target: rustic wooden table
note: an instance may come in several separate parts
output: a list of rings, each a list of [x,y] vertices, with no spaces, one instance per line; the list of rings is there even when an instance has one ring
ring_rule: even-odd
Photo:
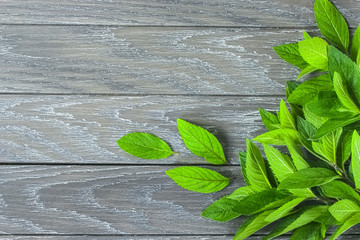
[[[271,47],[301,39],[303,28],[317,36],[311,0],[210,0],[186,1],[156,0],[52,0],[0,0],[0,239],[138,239],[231,239],[244,218],[225,223],[217,223],[200,217],[201,211],[216,199],[242,185],[237,152],[244,149],[245,137],[251,138],[264,131],[257,109],[277,110],[280,99],[284,97],[285,81],[296,78],[297,72],[277,57]],[[206,165],[205,161],[188,152],[177,133],[176,118],[182,118],[207,128],[219,138],[225,149],[229,165],[216,168],[223,174],[234,178],[227,189],[215,194],[199,194],[182,190],[165,175],[164,171],[175,166],[189,164]],[[160,136],[181,154],[165,160],[139,160],[121,151],[115,141],[125,134],[134,131],[146,131]],[[360,0],[335,0],[335,4],[346,16],[352,29],[356,28],[360,18]],[[359,239],[360,229],[354,229],[341,239]],[[266,229],[250,239],[259,239],[267,233]]]

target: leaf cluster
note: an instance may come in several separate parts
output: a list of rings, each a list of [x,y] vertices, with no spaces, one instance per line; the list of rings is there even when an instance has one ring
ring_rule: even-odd
[[[350,41],[349,28],[343,16],[329,0],[315,0],[314,7],[315,18],[319,29],[324,37],[312,37],[304,31],[304,40],[274,47],[275,51],[282,59],[300,69],[300,73],[295,81],[289,81],[285,90],[290,111],[282,99],[278,110],[275,114],[260,108],[259,112],[264,125],[269,130],[253,139],[246,139],[246,150],[239,153],[241,171],[246,185],[215,201],[202,212],[202,216],[220,222],[228,221],[243,215],[247,216],[247,220],[242,224],[234,237],[235,240],[244,239],[267,225],[274,223],[272,230],[264,239],[271,239],[292,231],[291,240],[302,239],[323,240],[331,226],[336,226],[336,230],[331,234],[330,240],[335,239],[350,228],[360,222],[360,137],[358,133],[360,126],[360,24]],[[226,160],[221,145],[214,135],[200,127],[180,119],[177,122],[180,135],[189,151],[215,165],[225,164]],[[221,190],[228,185],[230,180],[213,170],[191,166],[185,166],[166,171],[167,175],[183,188],[196,192],[209,193]],[[153,135],[145,133],[131,133],[118,140],[119,147],[135,156],[148,159],[164,158],[174,154],[170,148],[164,141]],[[285,146],[288,151],[282,152],[275,146]],[[261,143],[265,159],[259,147]]]

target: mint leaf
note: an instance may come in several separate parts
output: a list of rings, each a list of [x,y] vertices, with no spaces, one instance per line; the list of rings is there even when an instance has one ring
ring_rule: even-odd
[[[268,189],[272,187],[268,179],[267,171],[266,170],[265,163],[260,151],[257,146],[248,139],[246,141],[246,169],[245,167],[247,177],[250,185],[251,186],[256,190],[261,190]]]
[[[236,205],[233,210],[238,213],[242,215],[246,215],[255,214],[259,212],[263,211],[282,206],[286,201],[287,203],[291,194],[287,190],[268,189],[254,194],[246,197],[240,200]]]
[[[360,45],[360,24],[359,24],[355,32],[353,37],[352,42],[350,53],[351,59],[359,65],[359,62],[357,62],[357,58],[359,53]]]
[[[248,218],[239,229],[235,235],[236,236],[232,239],[235,240],[242,240],[246,238],[257,231],[269,224],[271,223],[263,219],[273,212],[272,210],[268,210],[256,215],[253,215]]]
[[[343,50],[347,51],[349,44],[349,33],[348,26],[345,20],[341,14],[329,0],[316,0],[314,4],[314,9],[316,21],[319,29],[324,36],[331,42],[336,45]]]
[[[360,71],[358,66],[349,58],[344,54],[334,47],[330,45],[328,54],[329,60],[329,65],[328,65],[331,76],[334,76],[334,72],[338,72],[343,80],[345,86],[348,92],[353,100],[358,107],[360,103]]]
[[[308,122],[314,126],[315,128],[319,128],[328,118],[325,118],[317,115],[311,112],[308,107],[308,104],[304,105],[302,109],[303,109],[304,116],[307,122]]]
[[[280,110],[279,115],[281,127],[281,128],[285,129],[284,128],[292,129],[296,130],[296,127],[295,122],[291,114],[287,108],[285,103],[281,98],[280,106]]]
[[[264,219],[265,221],[269,222],[273,222],[288,215],[294,207],[295,207],[307,198],[295,198],[286,203],[277,209],[275,210]]]
[[[342,200],[335,203],[329,207],[329,211],[336,220],[340,222],[346,221],[348,219],[353,215],[357,213],[360,213],[360,209],[359,205],[354,202],[350,200],[344,199],[346,200]]]
[[[360,116],[356,116],[358,117],[351,118],[331,119],[327,121],[318,129],[315,132],[311,137],[311,140],[317,140],[320,138],[341,127],[344,127],[350,124],[360,120]]]
[[[230,199],[236,200],[240,200],[248,196],[253,195],[258,192],[252,187],[250,186],[244,186],[239,188],[238,188],[231,194],[227,196],[226,197]]]
[[[304,159],[302,155],[303,155],[301,151],[294,141],[288,138],[285,138],[285,142],[288,149],[293,160],[295,166],[297,170],[298,170],[310,167],[309,166],[309,165]]]
[[[182,166],[166,171],[166,174],[173,180],[181,187],[188,190],[203,193],[207,193],[216,192],[221,190],[227,186],[229,182],[229,179],[216,172],[215,171],[199,167],[189,166]]]
[[[337,148],[342,132],[342,128],[338,128],[338,129],[328,134],[320,139],[319,142],[312,142],[312,146],[315,152],[319,154],[325,158],[328,161],[334,165],[336,164]]]
[[[330,182],[321,186],[321,188],[323,192],[327,197],[341,199],[347,199],[360,203],[360,196],[354,190],[354,189],[347,184],[343,182],[336,180],[331,182]]]
[[[134,156],[145,159],[159,159],[166,158],[170,156],[175,153],[170,149],[167,143],[158,137],[154,135],[147,133],[136,132],[125,135],[117,141],[120,148],[126,152]]]
[[[304,29],[303,32],[304,40],[311,39],[311,37]]]
[[[317,96],[320,91],[329,91],[333,90],[333,86],[332,81],[329,75],[325,74],[308,80],[299,85],[290,95],[287,100],[290,103],[301,105],[304,105],[309,102]]]
[[[289,176],[282,181],[277,188],[282,189],[289,189],[310,188],[316,186],[322,185],[332,181],[336,179],[341,177],[329,169],[321,168],[305,168],[307,169],[302,169]]]
[[[285,61],[301,69],[303,69],[307,67],[308,65],[301,56],[299,52],[298,44],[296,43],[289,43],[291,44],[286,44],[274,47],[275,52]]]
[[[281,182],[283,179],[292,174],[296,171],[294,166],[291,160],[288,156],[283,154],[276,149],[266,144],[262,144],[268,161],[271,169],[278,181]]]
[[[180,135],[186,146],[191,152],[200,157],[204,157],[206,161],[211,163],[217,165],[225,164],[226,162],[225,156],[221,145],[215,136],[206,130],[200,127],[185,121],[186,120],[179,119],[177,120],[178,130]]]
[[[319,93],[317,101],[313,101],[307,104],[306,105],[307,109],[314,114],[321,117],[332,118],[338,118],[342,116],[347,117],[349,116],[349,114],[345,112],[341,112],[340,110],[343,106],[336,94],[335,91],[325,91]]]
[[[309,65],[311,66],[308,66],[301,71],[299,75],[298,75],[296,80],[298,81],[301,78],[309,74],[318,70],[316,67]]]
[[[334,240],[344,232],[346,231],[353,226],[359,223],[360,223],[360,213],[354,214],[351,218],[346,221],[339,227],[337,229],[334,233],[330,238],[329,240]]]
[[[347,131],[345,130],[340,139],[337,151],[337,165],[342,169],[344,169],[344,165],[345,163],[349,158],[351,154],[351,145],[352,133],[351,131]]]
[[[250,185],[249,179],[248,178],[246,174],[246,154],[247,156],[246,152],[239,152],[239,161],[240,159],[241,172],[246,184],[246,185]]]
[[[235,211],[234,210],[235,207],[239,200],[235,200],[227,197],[228,196],[226,196],[217,200],[209,206],[203,211],[201,215],[206,218],[211,219],[215,221],[222,222],[228,221],[235,218],[240,216],[241,214]]]
[[[290,129],[276,129],[257,136],[252,140],[254,140],[260,143],[276,145],[286,145],[285,138],[286,137],[291,139],[296,142],[298,141],[298,133],[296,130]]]
[[[354,113],[359,113],[360,111],[358,107],[356,105],[348,92],[347,88],[346,87],[340,74],[336,72],[334,72],[333,76],[334,88],[337,95],[342,104],[351,111],[356,112]]]
[[[327,228],[326,226],[320,223],[315,222],[311,222],[307,224],[296,229],[295,230],[292,235],[290,239],[291,240],[321,240],[325,239],[325,235]]]
[[[326,71],[328,68],[328,45],[326,41],[320,38],[316,37],[313,38],[301,41],[298,43],[299,47],[299,50],[300,54],[305,61],[310,65],[317,69],[324,70]]]
[[[319,217],[326,212],[327,212],[328,206],[313,206],[311,207],[305,208],[305,209],[289,216],[280,221],[279,225],[269,234],[264,238],[263,239],[265,240],[274,238],[290,231],[305,225],[313,221],[317,218]]]
[[[356,188],[359,189],[360,189],[360,137],[356,130],[355,129],[352,136],[351,149],[351,153],[352,151],[351,158],[351,165],[353,173],[353,176]]]
[[[281,128],[280,123],[277,116],[263,109],[259,108],[259,112],[264,125],[269,131]]]

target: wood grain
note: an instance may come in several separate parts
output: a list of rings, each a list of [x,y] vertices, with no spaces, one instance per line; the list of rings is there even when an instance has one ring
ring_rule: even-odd
[[[83,1],[75,0],[62,1],[58,0],[54,1],[38,0],[23,1],[19,0],[1,0],[0,19],[1,24],[95,24],[138,25],[181,26],[215,26],[219,25],[223,26],[258,27],[304,27],[315,26],[313,11],[313,0],[307,0],[298,1],[288,0],[244,0],[236,1],[232,0],[216,1],[203,0],[195,1],[149,0],[136,1],[128,0],[124,1],[92,0]],[[334,4],[345,14],[352,27],[356,27],[360,20],[358,10],[360,7],[360,1],[356,0],[347,1],[333,0]]]
[[[0,93],[30,93],[45,94],[49,93],[64,94],[148,94],[251,95],[283,95],[285,82],[297,77],[298,69],[282,61],[273,50],[274,46],[302,39],[302,32],[298,30],[272,30],[220,28],[157,28],[119,27],[59,26],[0,26]],[[315,32],[310,33],[314,36],[319,35]]]
[[[109,163],[120,164],[200,164],[207,163],[202,159],[190,153],[186,148],[177,132],[176,119],[181,118],[206,128],[217,136],[222,144],[228,160],[231,164],[239,164],[237,151],[245,149],[245,138],[252,138],[265,131],[258,113],[258,107],[273,111],[277,110],[281,98],[275,97],[243,97],[191,96],[120,96],[116,97],[96,96],[40,96],[2,95],[0,99],[0,163],[90,163],[105,164]],[[170,144],[174,150],[182,154],[175,156],[162,160],[140,160],[120,150],[116,142],[121,136],[134,131],[142,131],[156,134]]]
[[[211,194],[202,194],[183,190],[165,175],[164,171],[173,167],[170,166],[123,166],[1,166],[0,171],[0,214],[0,233],[5,234],[96,234],[100,235],[113,234],[121,236],[154,234],[159,235],[212,235],[217,236],[234,234],[244,218],[236,219],[226,223],[219,223],[200,217],[200,212],[215,200],[231,192],[238,187],[244,184],[240,178],[238,167],[212,167],[225,176],[232,178],[231,184],[223,191]],[[347,233],[354,234],[359,234],[359,229],[352,229]],[[267,234],[270,229],[266,228],[258,233]]]

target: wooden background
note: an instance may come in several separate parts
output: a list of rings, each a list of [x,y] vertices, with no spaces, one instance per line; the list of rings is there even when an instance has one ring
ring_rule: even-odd
[[[168,239],[218,239],[230,240],[244,218],[225,223],[217,223],[200,217],[200,212],[215,200],[244,184],[241,179],[237,152],[244,149],[245,138],[252,138],[265,131],[257,111],[258,107],[276,111],[285,91],[285,81],[294,79],[298,72],[278,58],[271,47],[300,40],[303,29],[318,36],[312,10],[313,0],[139,0],[27,0],[0,0],[0,239],[94,239],[107,240],[118,239],[133,240]],[[224,147],[229,164],[221,167],[208,166],[205,161],[188,152],[177,133],[176,118],[182,118],[207,128],[219,138]],[[221,192],[210,194],[193,193],[181,189],[164,174],[165,170],[188,163],[212,168],[233,179],[229,187]],[[146,131],[160,136],[181,154],[165,160],[139,160],[121,151],[115,141],[125,134],[134,131]],[[346,17],[352,29],[356,28],[360,18],[360,0],[335,0],[335,4]],[[360,239],[360,228],[349,231],[342,239]],[[270,230],[266,228],[250,239],[258,240]]]

